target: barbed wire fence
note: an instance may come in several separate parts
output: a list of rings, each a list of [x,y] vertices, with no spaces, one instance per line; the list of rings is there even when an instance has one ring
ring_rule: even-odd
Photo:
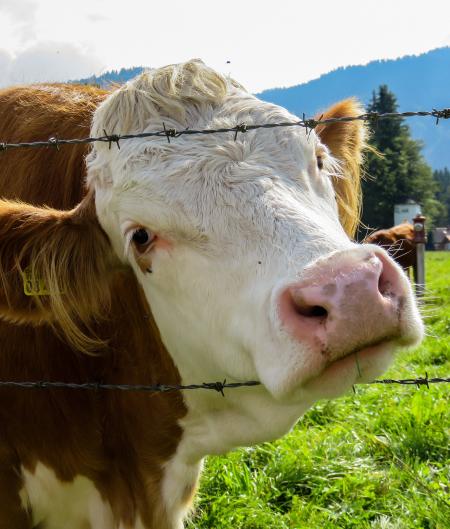
[[[26,148],[53,147],[57,149],[63,145],[89,144],[97,142],[108,143],[110,148],[113,143],[120,149],[120,141],[139,138],[165,137],[170,144],[172,138],[188,135],[205,135],[229,133],[234,133],[234,140],[236,141],[239,133],[243,134],[252,130],[288,127],[302,127],[308,132],[314,130],[317,126],[343,122],[363,121],[375,124],[380,120],[410,117],[434,117],[437,125],[441,119],[450,119],[450,108],[427,111],[415,111],[384,113],[370,112],[354,116],[344,116],[335,118],[319,119],[306,119],[304,115],[300,121],[257,124],[248,124],[244,122],[233,127],[213,129],[187,129],[178,131],[173,128],[167,128],[163,122],[163,129],[158,131],[143,132],[134,134],[109,134],[105,131],[103,136],[74,139],[61,139],[55,136],[44,141],[24,142],[16,143],[0,142],[0,153],[11,149]]]
[[[42,389],[63,389],[86,390],[100,391],[105,390],[115,390],[129,392],[164,393],[183,390],[193,390],[202,389],[215,391],[225,396],[224,389],[232,389],[244,387],[261,386],[261,382],[256,381],[234,382],[210,382],[199,384],[182,385],[174,384],[152,384],[148,385],[140,384],[115,384],[91,382],[81,383],[76,383],[40,380],[42,381],[0,381],[0,388]],[[446,383],[450,383],[450,378],[443,378],[439,377],[431,378],[426,373],[425,377],[412,378],[408,379],[387,379],[375,380],[371,382],[363,383],[357,385],[393,384],[404,385],[414,385],[418,388],[425,386],[429,388],[431,384]]]
[[[166,128],[164,122],[162,130],[129,134],[108,134],[105,129],[104,136],[68,139],[61,139],[55,136],[43,141],[9,143],[0,141],[0,153],[13,149],[24,148],[37,148],[52,147],[59,150],[60,146],[67,145],[90,144],[97,142],[109,143],[109,149],[114,143],[120,150],[120,142],[124,140],[155,137],[164,138],[171,144],[171,139],[185,136],[233,133],[235,142],[239,133],[244,134],[252,130],[281,128],[286,127],[303,127],[308,134],[318,126],[344,122],[365,121],[375,126],[379,120],[415,117],[434,117],[438,126],[440,120],[450,119],[450,108],[427,111],[414,111],[383,113],[373,112],[364,113],[356,116],[344,116],[335,118],[317,119],[304,117],[299,121],[256,124],[241,123],[233,127],[213,129],[187,129],[178,131],[173,128]],[[42,389],[64,389],[100,391],[113,390],[133,392],[164,393],[175,391],[196,390],[213,390],[225,396],[225,390],[262,385],[259,381],[232,382],[222,381],[186,385],[178,384],[114,384],[94,382],[76,383],[44,380],[36,381],[0,381],[0,388]],[[429,378],[427,372],[424,377],[401,379],[384,379],[353,385],[354,392],[356,385],[413,385],[419,388],[425,386],[430,389],[430,384],[450,384],[450,377],[437,377]]]

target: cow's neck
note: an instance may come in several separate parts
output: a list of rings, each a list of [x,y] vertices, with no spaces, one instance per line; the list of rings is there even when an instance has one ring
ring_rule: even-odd
[[[167,509],[176,519],[181,520],[185,511],[186,500],[183,495],[193,494],[202,464],[202,458],[209,454],[222,454],[239,446],[250,445],[279,437],[294,424],[299,415],[299,406],[288,407],[274,404],[267,405],[268,397],[265,389],[261,387],[242,388],[225,391],[225,397],[211,390],[183,390],[184,398],[189,412],[180,421],[183,431],[182,438],[172,459],[166,464],[162,489],[163,498]],[[175,520],[173,527],[177,527]]]
[[[236,447],[251,445],[280,437],[292,426],[309,404],[306,400],[300,409],[298,405],[293,406],[277,403],[263,386],[255,386],[232,389],[225,389],[225,397],[213,390],[200,389],[190,390],[183,390],[183,398],[188,412],[178,421],[182,428],[182,436],[177,446],[176,452],[164,466],[164,476],[162,486],[163,502],[173,521],[173,527],[177,527],[189,505],[189,499],[194,492],[204,456],[211,454],[223,454]],[[155,319],[165,347],[178,370],[183,385],[222,381],[227,378],[230,383],[238,380],[215,363],[208,345],[199,343],[200,337],[193,332],[187,334],[181,326],[174,325],[176,308],[172,307],[170,313]],[[250,369],[240,362],[239,366],[243,374],[240,380],[255,378]],[[229,359],[226,350],[223,355]],[[156,307],[152,306],[153,315]],[[158,308],[164,307],[164,302]]]

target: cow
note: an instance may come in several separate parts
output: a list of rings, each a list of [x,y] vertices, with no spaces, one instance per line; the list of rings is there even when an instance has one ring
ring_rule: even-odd
[[[376,244],[385,248],[388,252],[409,276],[409,270],[412,268],[415,274],[417,256],[416,255],[416,247],[414,241],[415,234],[413,225],[407,222],[388,228],[376,231],[365,238],[363,242],[370,244]]]
[[[383,372],[399,347],[418,344],[424,331],[409,283],[398,265],[378,246],[357,244],[351,239],[358,221],[360,197],[360,164],[366,133],[361,121],[335,122],[307,130],[301,127],[268,128],[238,133],[185,135],[175,138],[147,137],[121,141],[118,147],[104,142],[56,148],[8,150],[0,155],[0,380],[164,384],[257,380],[262,385],[229,390],[224,394],[203,390],[148,394],[135,392],[0,388],[0,528],[105,529],[180,529],[192,503],[204,456],[282,437],[315,401],[340,395],[357,382],[369,381]],[[212,129],[298,120],[283,108],[258,100],[237,83],[196,60],[148,71],[122,86],[106,91],[93,87],[55,84],[8,88],[0,92],[0,138],[12,142],[147,132],[169,129]],[[347,99],[324,111],[323,119],[358,115],[362,109],[355,99]]]

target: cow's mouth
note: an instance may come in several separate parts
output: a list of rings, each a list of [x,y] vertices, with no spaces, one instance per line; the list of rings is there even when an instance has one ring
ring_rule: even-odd
[[[380,345],[391,343],[391,344],[398,340],[400,333],[395,334],[391,334],[384,337],[379,337],[369,342],[363,344],[357,345],[343,355],[337,357],[333,350],[325,347],[321,352],[325,357],[330,358],[325,367],[326,368],[334,363],[344,359],[348,357],[354,357],[357,367],[358,365],[358,355],[369,349],[375,348]]]
[[[293,369],[279,373],[279,378],[271,376],[259,378],[263,384],[276,400],[291,404],[308,402],[310,406],[317,400],[337,397],[350,390],[354,384],[370,382],[381,375],[389,366],[396,351],[400,344],[398,339],[383,339],[350,351],[346,355],[336,359],[326,359],[322,357],[321,365],[317,364],[315,369],[307,373],[301,367],[297,370]]]
[[[319,374],[302,385],[303,389],[315,393],[320,393],[320,398],[331,398],[339,395],[351,388],[354,384],[370,382],[381,374],[386,370],[390,363],[397,347],[394,341],[385,339],[357,350],[352,351],[346,355],[328,364]]]

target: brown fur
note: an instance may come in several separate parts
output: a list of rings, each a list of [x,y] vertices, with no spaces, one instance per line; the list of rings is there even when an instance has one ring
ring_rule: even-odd
[[[77,382],[94,381],[117,383],[178,383],[179,375],[163,345],[145,299],[130,269],[118,266],[105,235],[97,221],[92,203],[84,188],[86,145],[43,149],[11,150],[1,155],[0,174],[0,353],[0,380],[57,380]],[[182,432],[177,422],[186,412],[180,393],[152,395],[112,392],[97,393],[66,390],[0,389],[0,529],[31,529],[30,514],[20,505],[21,465],[32,472],[39,461],[53,470],[61,481],[71,482],[77,475],[89,477],[113,508],[115,517],[128,527],[140,516],[146,527],[162,529],[169,526],[160,499],[161,466],[174,454]],[[87,87],[53,85],[9,89],[0,92],[0,139],[12,142],[41,140],[53,136],[64,138],[88,136],[92,113],[105,96],[105,91]],[[359,154],[365,140],[361,123],[333,125],[317,128],[322,140],[341,163],[346,178],[335,179],[342,223],[348,232],[353,232],[359,208]],[[38,298],[24,296],[21,272],[30,267],[35,278],[43,281],[50,294]],[[325,117],[360,111],[355,101],[347,101],[335,106]],[[78,354],[74,349],[96,353],[91,355]]]
[[[85,193],[83,187],[85,147],[9,151],[2,154],[0,169],[0,198],[26,201],[35,205],[0,200],[0,319],[0,380],[28,380],[99,381],[115,383],[179,383],[179,375],[163,346],[144,297],[131,271],[115,266],[108,242],[93,213],[91,200],[87,197],[78,205]],[[182,432],[176,422],[186,413],[180,393],[155,395],[111,392],[98,393],[63,390],[16,390],[0,388],[0,529],[30,529],[30,515],[20,506],[21,465],[32,472],[39,461],[52,469],[61,480],[69,482],[79,475],[90,478],[105,499],[110,501],[117,519],[131,525],[139,514],[148,528],[165,528],[168,524],[160,504],[161,465],[174,453]],[[91,114],[105,93],[92,88],[54,85],[49,89],[42,87],[15,88],[0,92],[0,138],[10,141],[29,141],[47,138],[56,134],[60,137],[88,137]],[[20,269],[32,265],[35,275],[43,278],[53,295],[36,298],[24,296]],[[97,354],[89,356],[74,353],[69,343],[89,349]],[[63,317],[65,340],[50,324]]]
[[[416,252],[416,247],[414,241],[414,228],[412,224],[408,223],[404,223],[388,229],[376,231],[364,239],[364,243],[376,244],[385,248],[398,263],[402,266],[404,270],[408,272],[410,268],[415,268],[417,259]]]
[[[361,173],[360,168],[362,160],[362,154],[366,146],[367,129],[363,122],[359,121],[341,122],[316,126],[316,130],[321,140],[329,149],[334,158],[338,160],[342,176],[335,177],[333,181],[336,192],[341,222],[348,235],[353,238],[360,219],[361,197]],[[337,103],[315,118],[322,119],[337,118],[347,116],[351,117],[361,115],[364,111],[362,105],[355,99],[351,98]]]

